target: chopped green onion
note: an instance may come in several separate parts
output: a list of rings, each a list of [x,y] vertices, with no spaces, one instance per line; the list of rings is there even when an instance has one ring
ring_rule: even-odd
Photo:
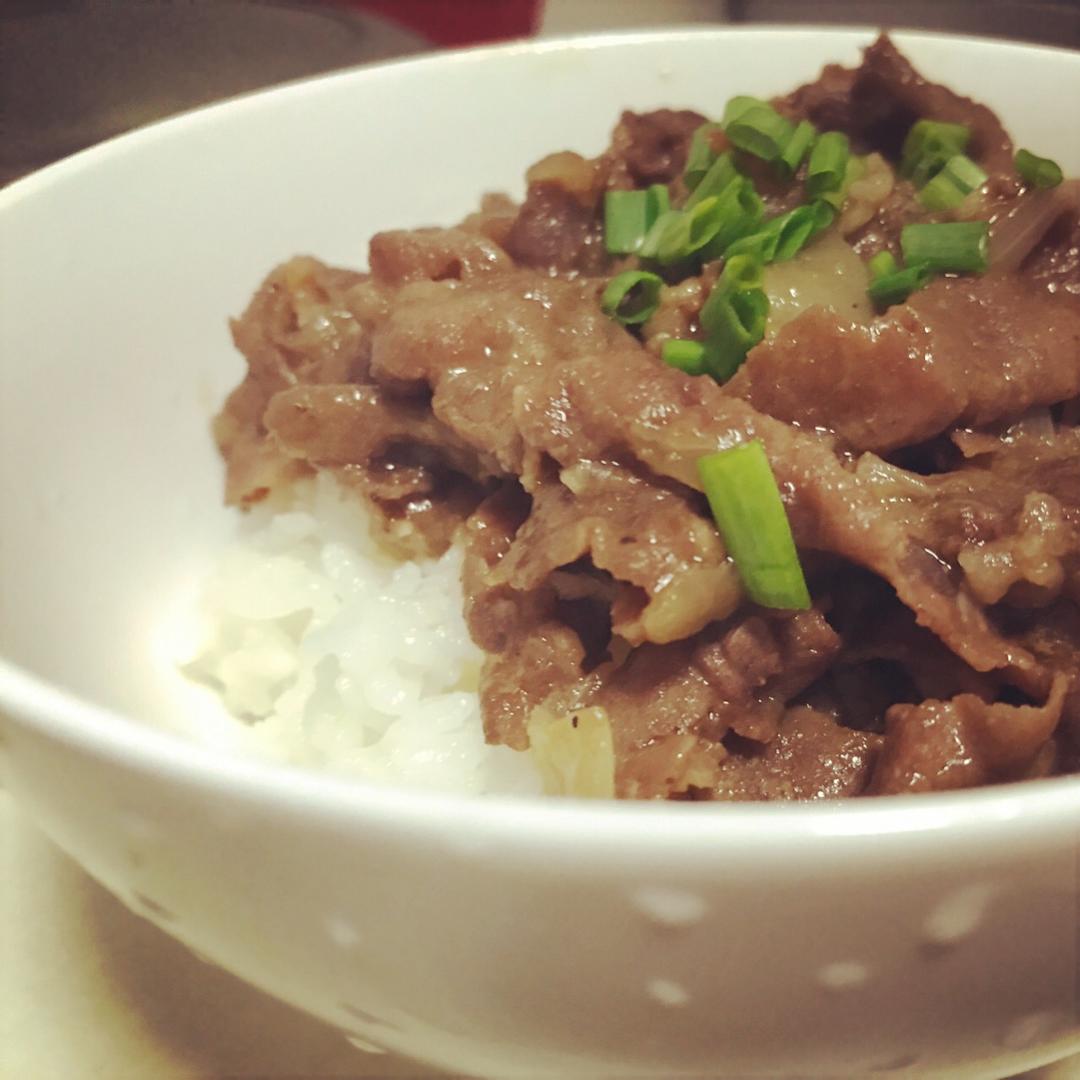
[[[601,297],[601,310],[623,325],[634,325],[646,322],[658,307],[663,282],[659,276],[651,272],[637,270],[620,273],[609,282]]]
[[[885,251],[879,255],[887,255],[892,262],[893,270],[877,274],[873,279],[868,289],[868,295],[880,310],[895,304],[904,302],[914,292],[924,287],[935,276],[934,271],[924,263],[918,263],[900,269],[891,255]],[[872,271],[874,260],[870,260]]]
[[[864,175],[866,171],[866,162],[864,157],[853,155],[848,158],[841,184],[836,190],[823,193],[821,199],[828,203],[835,211],[840,212],[847,197],[848,190],[853,183]]]
[[[704,491],[720,532],[750,599],[765,607],[804,611],[812,605],[782,499],[762,444],[755,440],[700,458],[697,464]]]
[[[764,204],[753,184],[748,178],[738,175],[718,197],[716,216],[721,223],[720,227],[713,239],[699,251],[702,262],[708,262],[723,256],[733,242],[751,233],[759,227],[764,217]]]
[[[726,129],[732,122],[736,121],[746,112],[755,108],[770,108],[766,101],[752,96],[741,95],[730,98],[725,107],[721,122],[722,128]]]
[[[1063,172],[1059,165],[1051,159],[1040,157],[1025,149],[1021,149],[1015,154],[1014,163],[1018,173],[1028,184],[1040,188],[1051,188],[1061,183],[1063,179]]]
[[[756,99],[736,98],[729,103],[724,116],[724,130],[733,145],[766,161],[774,161],[778,159],[794,135],[795,127],[769,105]],[[732,111],[732,106],[736,102],[740,103]]]
[[[703,343],[697,341],[684,339],[669,339],[664,341],[661,350],[662,359],[667,364],[693,376],[698,376],[705,373],[706,347]]]
[[[643,258],[651,259],[657,258],[660,246],[668,232],[679,227],[679,223],[683,216],[683,211],[670,209],[658,217],[654,222],[640,245],[638,253]]]
[[[919,120],[912,126],[903,144],[900,169],[902,175],[912,180],[916,187],[921,187],[939,171],[952,157],[965,151],[970,139],[970,130],[963,125],[927,120]]]
[[[720,279],[725,288],[739,291],[762,288],[764,279],[762,263],[751,255],[742,254],[733,256],[727,259],[723,268]]]
[[[773,261],[786,261],[791,259],[816,235],[830,226],[835,218],[836,213],[832,206],[822,200],[799,206],[784,216],[783,224],[778,227],[778,238]]]
[[[724,210],[716,197],[711,197],[684,211],[670,211],[658,220],[641,245],[640,252],[643,257],[655,259],[663,265],[670,265],[688,258],[713,240],[725,223]]]
[[[809,121],[803,120],[797,126],[776,163],[784,176],[789,177],[794,175],[817,137],[817,132],[815,128]]]
[[[826,194],[840,190],[846,175],[847,165],[851,155],[848,137],[841,132],[831,131],[821,135],[816,142],[810,155],[805,184],[808,195],[813,199],[821,198]]]
[[[722,194],[732,182],[740,177],[731,154],[726,152],[716,158],[701,178],[698,184],[688,198],[684,208],[689,209],[706,198]]]
[[[739,367],[752,347],[763,339],[770,303],[762,288],[739,290],[728,288],[722,280],[713,290],[701,311],[699,319],[707,335],[706,371],[719,382],[727,381]]]
[[[761,230],[736,241],[728,248],[728,255],[752,254],[763,263],[790,260],[816,235],[831,224],[835,216],[835,209],[822,199],[812,203],[800,205],[787,213],[768,220]]]
[[[612,190],[605,193],[604,212],[604,236],[606,250],[612,254],[627,254],[636,251],[647,230],[646,215],[646,193],[642,191],[618,191]]]
[[[667,187],[662,184],[654,184],[646,190],[622,191],[609,191],[605,194],[604,215],[604,236],[606,250],[611,254],[630,254],[636,252],[655,220],[669,209],[670,203]]]
[[[714,133],[723,130],[719,124],[710,122],[702,125],[696,129],[692,137],[683,174],[684,181],[688,189],[694,191],[718,156],[713,149],[711,139]]]
[[[901,249],[907,266],[923,263],[932,270],[942,272],[983,272],[987,269],[989,224],[985,221],[906,225],[901,232]]]
[[[667,185],[657,182],[646,189],[646,213],[647,223],[649,228],[657,218],[670,210],[670,197]]]
[[[938,211],[952,209],[960,205],[968,194],[982,186],[988,178],[986,173],[974,162],[964,154],[958,154],[950,158],[943,168],[920,190],[918,197],[923,206],[932,211]]]
[[[897,272],[900,268],[893,254],[887,250],[883,250],[874,255],[867,264],[873,279],[877,279]]]

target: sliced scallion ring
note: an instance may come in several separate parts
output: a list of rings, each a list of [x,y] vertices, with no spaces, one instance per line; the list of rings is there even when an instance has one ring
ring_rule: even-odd
[[[667,339],[661,347],[661,357],[665,363],[682,371],[689,375],[698,376],[705,373],[706,347],[703,343],[697,341],[685,339]]]
[[[601,311],[623,325],[636,325],[646,322],[658,308],[663,281],[657,274],[639,270],[631,270],[618,274],[607,285],[601,297]]]
[[[1030,150],[1021,149],[1015,154],[1014,163],[1018,173],[1028,184],[1040,188],[1050,188],[1059,185],[1063,179],[1063,173],[1061,167],[1053,160],[1035,155]]]

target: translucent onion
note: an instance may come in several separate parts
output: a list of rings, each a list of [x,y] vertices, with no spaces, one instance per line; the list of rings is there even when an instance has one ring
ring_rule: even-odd
[[[1080,213],[1080,178],[1064,182],[1055,188],[1032,191],[1022,196],[1009,214],[992,223],[990,240],[990,264],[993,269],[1007,272],[1017,270],[1054,224],[1066,213]]]

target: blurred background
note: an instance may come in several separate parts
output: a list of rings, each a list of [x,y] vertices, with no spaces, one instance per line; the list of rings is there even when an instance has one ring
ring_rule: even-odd
[[[0,0],[0,184],[111,135],[213,100],[316,73],[432,49],[484,43],[518,37],[641,27],[759,22],[856,24],[931,29],[1002,36],[1080,49],[1080,0],[570,0]]]

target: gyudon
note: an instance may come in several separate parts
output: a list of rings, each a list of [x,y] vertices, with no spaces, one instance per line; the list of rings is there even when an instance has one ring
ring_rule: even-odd
[[[1050,160],[1016,148],[991,111],[921,77],[884,37],[854,70],[828,66],[817,81],[772,102],[734,97],[715,121],[691,111],[625,112],[600,158],[557,152],[531,168],[523,204],[492,195],[458,227],[383,232],[371,240],[369,274],[296,258],[272,273],[233,328],[249,369],[215,423],[231,504],[295,510],[295,491],[331,477],[371,509],[383,545],[420,564],[459,544],[467,630],[483,654],[477,686],[487,742],[531,751],[549,790],[636,798],[797,799],[957,788],[1076,770],[1080,759],[1080,237],[1077,189]],[[316,669],[304,709],[345,676],[333,665]],[[289,664],[257,714],[292,686]]]

